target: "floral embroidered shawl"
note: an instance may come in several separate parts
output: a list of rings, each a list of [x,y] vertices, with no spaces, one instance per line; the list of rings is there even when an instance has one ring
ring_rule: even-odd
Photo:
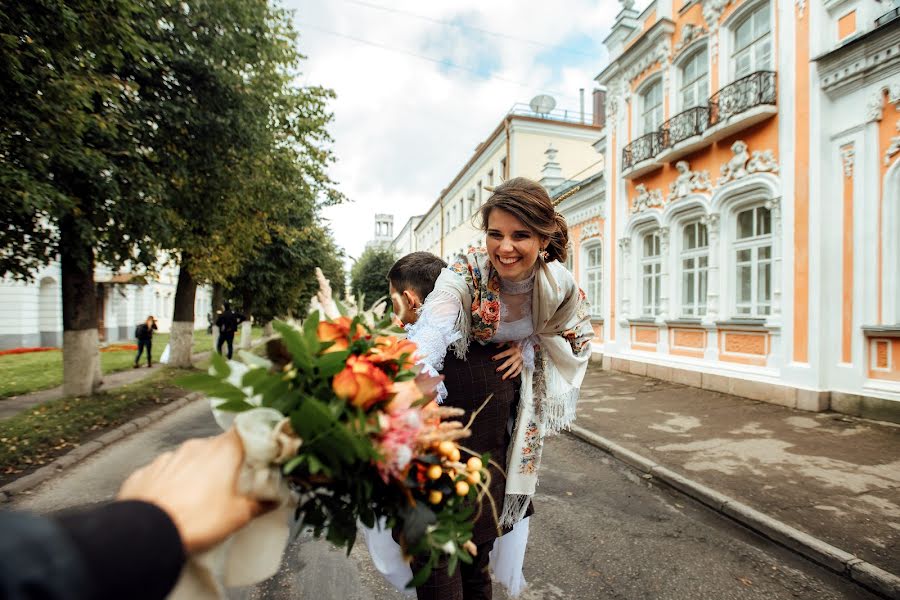
[[[524,369],[521,378],[520,402],[507,463],[508,470],[504,506],[500,521],[503,526],[512,525],[523,518],[536,487],[544,437],[558,432],[574,422],[576,402],[590,355],[590,339],[594,336],[589,319],[589,307],[584,294],[576,285],[571,274],[557,260],[549,263],[537,260],[532,302],[532,316],[535,333],[539,340],[534,369]],[[471,339],[487,344],[494,336],[500,323],[500,279],[484,251],[472,249],[438,277],[435,289],[456,294],[463,307],[456,326],[463,336],[454,346],[456,355],[464,359]]]

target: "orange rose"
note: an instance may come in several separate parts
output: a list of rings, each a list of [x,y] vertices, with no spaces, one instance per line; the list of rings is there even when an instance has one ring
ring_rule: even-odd
[[[369,361],[356,356],[350,356],[347,360],[345,368],[334,377],[332,384],[333,390],[338,397],[350,401],[353,405],[366,409],[390,396],[392,383],[385,373]]]
[[[391,336],[375,338],[375,346],[371,349],[367,358],[372,362],[378,364],[394,361],[401,361],[402,356],[406,355],[399,367],[401,369],[409,369],[415,364],[414,359],[414,355],[417,347],[415,343],[407,339]]]
[[[349,346],[350,339],[350,328],[352,321],[349,317],[343,316],[333,321],[323,321],[318,324],[317,331],[317,337],[322,342],[334,342],[334,344],[324,351],[326,353],[347,350]],[[366,331],[361,325],[357,323],[356,330],[353,340],[355,340],[366,335]]]

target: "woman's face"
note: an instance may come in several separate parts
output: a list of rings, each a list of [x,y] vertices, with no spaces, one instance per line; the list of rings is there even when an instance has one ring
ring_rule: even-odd
[[[489,213],[486,244],[490,261],[502,278],[511,281],[520,281],[528,278],[538,257],[538,253],[546,242],[512,214],[496,207]]]

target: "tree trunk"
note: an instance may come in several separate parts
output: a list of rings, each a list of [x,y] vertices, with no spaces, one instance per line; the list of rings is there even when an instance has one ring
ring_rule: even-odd
[[[214,283],[212,291],[212,314],[213,322],[211,334],[212,334],[213,348],[215,349],[220,333],[219,328],[215,323],[220,311],[222,310],[224,301],[224,289],[221,283]]]
[[[197,284],[190,271],[190,256],[183,252],[180,267],[174,302],[173,318],[170,339],[170,359],[169,364],[174,367],[187,368],[192,367],[192,347],[195,316],[194,309]]]
[[[92,248],[83,243],[77,231],[78,226],[84,227],[84,223],[76,223],[73,216],[67,216],[60,221],[60,249],[63,316],[63,391],[65,395],[85,396],[93,393],[102,381],[99,356],[97,321],[97,300],[94,279],[94,257]]]
[[[242,299],[243,301],[243,307],[242,305],[243,314],[246,320],[241,325],[241,337],[239,347],[248,351],[251,347],[252,335],[252,326],[251,322],[253,306],[253,298],[249,295],[244,295]]]
[[[263,336],[267,338],[274,336],[274,330],[272,322],[269,321],[265,323],[263,330]]]

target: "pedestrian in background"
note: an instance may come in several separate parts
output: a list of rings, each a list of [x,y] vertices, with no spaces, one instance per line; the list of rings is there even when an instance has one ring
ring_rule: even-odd
[[[136,327],[135,334],[137,341],[138,348],[134,363],[134,368],[138,368],[142,352],[146,349],[147,366],[152,368],[152,340],[153,332],[158,330],[157,321],[153,315],[147,317],[146,321]]]
[[[235,334],[239,324],[245,320],[244,315],[232,311],[230,303],[226,302],[224,305],[224,312],[220,314],[215,323],[219,330],[219,337],[217,341],[217,353],[222,354],[222,345],[227,342],[228,350],[227,358],[231,360],[233,353],[233,343]]]

